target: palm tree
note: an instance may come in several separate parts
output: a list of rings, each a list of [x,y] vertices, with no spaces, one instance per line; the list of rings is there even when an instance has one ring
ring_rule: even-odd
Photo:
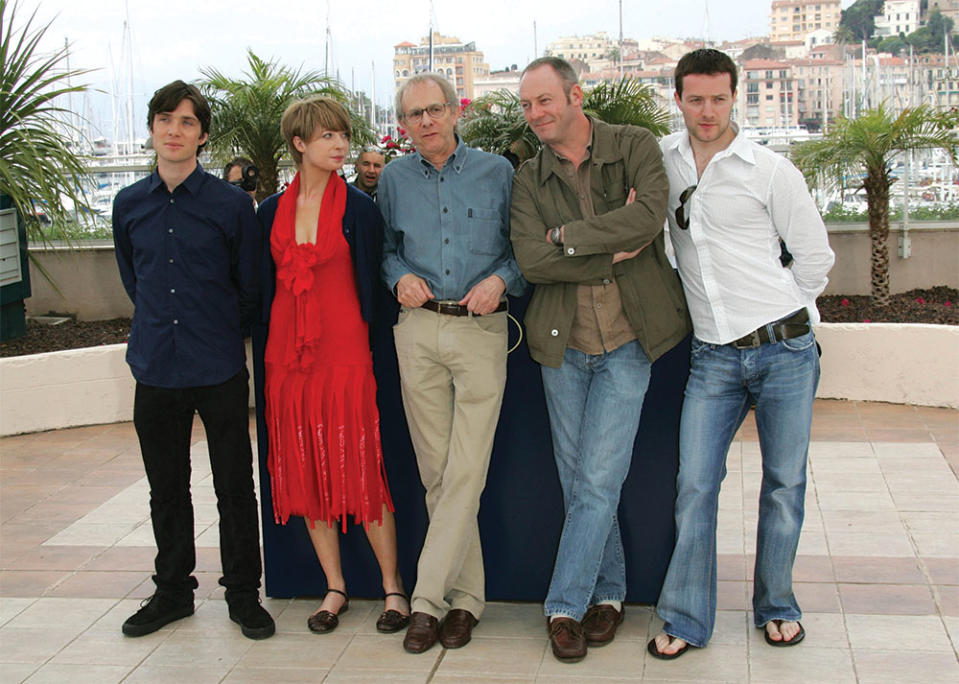
[[[867,196],[869,229],[871,244],[871,296],[874,304],[884,306],[889,304],[889,259],[888,248],[890,187],[896,179],[890,173],[890,164],[897,154],[912,150],[934,148],[943,149],[955,162],[959,116],[956,112],[939,112],[926,105],[905,109],[896,117],[882,106],[867,111],[855,119],[840,117],[833,131],[820,140],[803,143],[794,150],[793,159],[811,183],[823,171],[831,186],[842,187],[846,178],[860,176],[865,172],[862,184]]]
[[[521,162],[535,155],[542,145],[525,121],[518,95],[507,90],[498,90],[472,101],[461,119],[461,133],[464,140],[471,145],[499,154],[512,153]],[[648,129],[658,137],[668,133],[669,114],[656,104],[652,89],[628,77],[614,83],[602,83],[584,92],[583,108],[586,113],[608,123],[636,125]]]
[[[626,76],[618,82],[602,82],[584,93],[583,109],[586,113],[608,123],[617,124],[629,124],[649,129],[657,138],[669,133],[669,115],[667,111],[656,104],[652,88]]]
[[[42,226],[35,216],[42,212],[56,225],[72,221],[76,212],[88,208],[79,180],[85,173],[84,164],[71,146],[70,139],[80,132],[68,122],[72,114],[61,105],[63,94],[85,92],[87,85],[71,85],[70,80],[89,71],[65,69],[69,48],[64,47],[48,54],[41,54],[37,47],[52,24],[34,27],[35,9],[21,26],[15,27],[19,3],[0,0],[0,194],[9,195],[14,206],[24,218],[30,235],[41,240],[47,239]]]
[[[463,113],[459,125],[462,138],[470,145],[498,154],[510,153],[515,156],[519,163],[534,156],[541,144],[526,122],[517,94],[505,89],[500,89],[471,101]]]
[[[333,78],[314,70],[292,69],[274,60],[267,62],[248,49],[248,70],[241,79],[230,78],[211,66],[200,70],[206,80],[201,85],[210,103],[213,114],[211,144],[212,152],[225,160],[236,155],[248,156],[260,171],[259,200],[277,191],[279,161],[286,152],[286,145],[280,130],[280,120],[285,109],[292,101],[314,94],[322,94],[337,100],[349,109],[350,96],[346,88]],[[375,136],[365,120],[350,109],[353,132],[353,143],[357,145],[372,144]]]

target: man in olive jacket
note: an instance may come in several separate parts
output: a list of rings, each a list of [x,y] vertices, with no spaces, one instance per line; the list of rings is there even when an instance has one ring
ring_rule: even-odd
[[[622,486],[628,471],[652,362],[679,343],[691,329],[681,285],[665,255],[663,233],[668,185],[657,140],[647,130],[632,126],[613,126],[588,117],[582,111],[583,93],[568,62],[548,56],[534,61],[523,71],[519,96],[526,120],[545,146],[515,174],[511,211],[511,239],[519,268],[535,288],[525,319],[531,356],[541,365],[557,467],[563,491],[566,516],[545,608],[554,655],[563,662],[576,662],[586,655],[587,645],[609,644],[622,620],[626,585],[622,544],[616,515]]]

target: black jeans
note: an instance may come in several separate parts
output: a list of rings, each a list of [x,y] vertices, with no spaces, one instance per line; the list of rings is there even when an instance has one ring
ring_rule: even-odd
[[[219,583],[227,588],[227,597],[238,592],[258,592],[262,570],[249,429],[248,396],[249,373],[245,369],[220,385],[176,389],[160,388],[137,383],[134,406],[134,423],[150,488],[151,517],[157,548],[154,581],[161,592],[191,596],[198,583],[192,573],[195,567],[194,521],[190,487],[190,443],[194,412],[198,413],[206,431],[219,515],[220,550],[223,573]]]

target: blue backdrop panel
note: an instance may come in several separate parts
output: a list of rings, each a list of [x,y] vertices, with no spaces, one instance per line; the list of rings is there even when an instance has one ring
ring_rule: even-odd
[[[547,590],[564,517],[561,491],[553,459],[549,425],[539,370],[524,342],[509,356],[507,385],[485,492],[481,501],[480,522],[488,600],[543,600]],[[671,552],[673,536],[673,509],[678,458],[678,422],[688,364],[688,339],[654,364],[630,472],[625,484],[619,513],[628,573],[629,601],[653,604],[657,598]],[[399,564],[407,589],[411,592],[416,580],[416,564],[428,521],[421,484],[403,410],[391,327],[393,316],[382,316],[375,326],[375,358],[384,458],[396,512]],[[266,594],[273,597],[323,596],[326,583],[301,519],[292,519],[285,527],[274,524],[264,441],[260,440],[259,456],[265,563]],[[351,596],[378,597],[383,593],[377,564],[361,527],[350,523],[348,534],[341,536],[342,560]],[[510,299],[510,313],[521,322],[528,301],[527,297]],[[257,403],[262,406],[262,363],[255,363]],[[262,348],[263,330],[254,332],[254,346]],[[516,326],[511,323],[511,345],[517,338]],[[258,414],[258,431],[263,434],[263,416]]]

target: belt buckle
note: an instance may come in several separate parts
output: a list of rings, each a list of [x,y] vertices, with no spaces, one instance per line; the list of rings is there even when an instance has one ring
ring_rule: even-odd
[[[762,343],[758,329],[745,336],[736,340],[733,344],[734,347],[738,349],[751,349],[759,347]]]

